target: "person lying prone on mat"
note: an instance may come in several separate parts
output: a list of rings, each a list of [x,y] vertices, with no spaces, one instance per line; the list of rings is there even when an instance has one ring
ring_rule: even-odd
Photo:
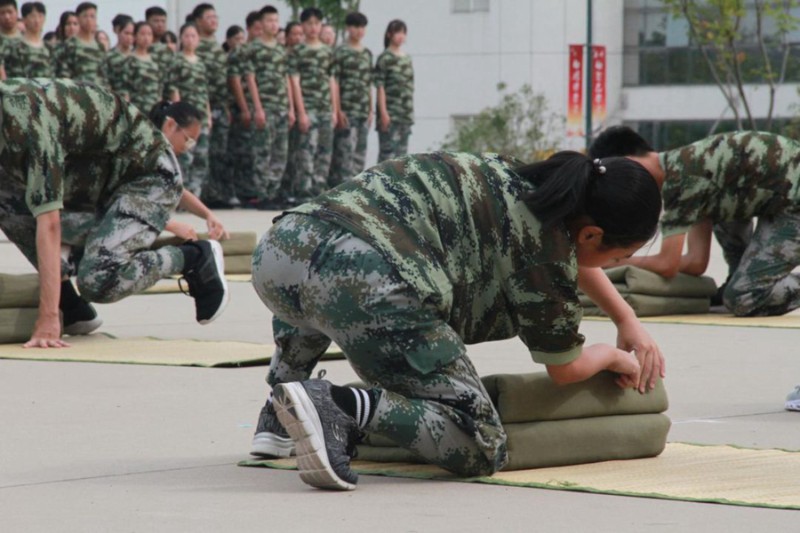
[[[196,318],[202,324],[218,318],[228,301],[221,246],[215,241],[201,241],[149,250],[153,242],[166,225],[184,190],[175,154],[190,149],[200,132],[200,112],[185,102],[154,109],[154,123],[120,96],[91,84],[68,80],[14,79],[0,83],[0,180],[0,228],[38,270],[40,282],[39,316],[27,347],[64,347],[60,317],[63,313],[64,333],[85,334],[97,328],[101,322],[89,302],[110,303],[146,289],[168,275],[184,274],[195,300]],[[76,274],[80,297],[68,277]],[[79,258],[69,254],[70,248],[78,252]]]
[[[609,158],[601,167],[579,153],[561,151],[546,161],[524,166],[497,154],[430,153],[389,160],[279,217],[257,246],[253,262],[253,286],[272,314],[275,350],[267,379],[274,392],[261,411],[252,454],[288,456],[295,448],[303,480],[316,487],[354,489],[357,477],[349,468],[350,456],[361,430],[383,436],[434,464],[464,476],[491,474],[507,463],[506,436],[497,412],[468,355],[465,345],[520,336],[535,362],[545,364],[550,375],[559,385],[582,381],[606,369],[617,373],[620,387],[637,387],[648,380],[634,354],[607,344],[586,345],[578,330],[583,312],[577,296],[579,267],[589,271],[630,255],[655,235],[662,200],[655,181],[642,165],[625,158]],[[332,340],[339,346],[368,389],[338,387],[323,379],[308,379]],[[633,339],[640,329],[620,330],[621,345],[646,344],[650,339]],[[664,374],[661,353],[649,371]]]

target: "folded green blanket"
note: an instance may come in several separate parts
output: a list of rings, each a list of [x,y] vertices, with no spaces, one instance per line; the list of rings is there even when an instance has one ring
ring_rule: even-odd
[[[631,266],[621,266],[604,270],[606,274],[622,293],[623,292],[655,296],[673,296],[697,298],[710,297],[716,293],[717,289],[715,281],[707,276],[692,276],[684,274],[679,274],[672,279],[668,279],[647,270]]]
[[[687,314],[702,314],[710,312],[710,299],[706,297],[699,297],[655,296],[651,295],[627,293],[621,292],[621,295],[639,317]],[[594,305],[592,301],[585,295],[580,295],[579,299],[584,308],[583,312],[584,316],[606,316],[604,312]]]
[[[6,274],[0,274],[0,308],[4,309],[11,308],[38,308],[39,302],[39,279],[38,274],[24,274],[20,275]]]
[[[38,308],[5,308],[0,310],[0,344],[19,343],[25,342],[29,340],[33,331],[38,314]]]
[[[565,420],[504,424],[508,438],[509,463],[505,466],[504,471],[580,464],[603,461],[632,459],[657,456],[665,449],[667,434],[671,424],[668,417],[662,414],[636,414],[631,415],[605,416]],[[358,460],[389,462],[422,462],[419,458],[405,449],[393,446],[381,447],[365,443],[358,446]]]
[[[219,240],[225,256],[252,255],[257,243],[257,236],[255,232],[230,232],[230,239]],[[152,248],[155,249],[168,245],[176,246],[184,243],[184,240],[176,236],[164,236],[159,238],[153,243]],[[208,235],[204,233],[198,235],[198,239],[208,239]]]
[[[226,256],[224,257],[225,265],[225,274],[252,274],[252,254],[248,254],[246,255],[238,255]]]

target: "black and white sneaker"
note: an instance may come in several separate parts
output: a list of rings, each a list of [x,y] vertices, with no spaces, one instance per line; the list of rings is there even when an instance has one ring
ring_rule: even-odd
[[[182,280],[185,279],[188,285],[188,294],[195,299],[196,313],[196,320],[201,324],[207,324],[212,322],[222,314],[229,301],[229,292],[227,282],[224,276],[224,259],[221,245],[216,240],[202,240],[189,242],[184,246],[195,246],[199,248],[201,253],[199,258],[191,268],[184,271]],[[181,284],[181,289],[186,293],[184,289]]]
[[[354,490],[359,476],[350,469],[350,460],[355,457],[356,447],[361,433],[355,420],[340,409],[331,396],[331,383],[325,380],[314,379],[308,381],[279,384],[274,389],[274,401],[278,418],[294,441],[296,449],[297,461],[301,479],[307,484],[318,488],[336,490]]]
[[[63,330],[63,334],[72,336],[83,335],[87,335],[98,329],[103,323],[93,306],[85,300],[81,299],[79,304],[69,309],[62,309]]]
[[[282,457],[288,457],[295,454],[295,447],[294,442],[278,419],[273,403],[269,398],[261,410],[255,434],[253,438],[250,454],[256,456],[269,458]]]

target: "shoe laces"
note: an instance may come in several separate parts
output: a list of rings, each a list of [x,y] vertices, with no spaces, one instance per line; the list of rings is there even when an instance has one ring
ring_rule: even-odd
[[[185,276],[181,276],[178,280],[178,286],[181,293],[187,296],[193,297],[191,285],[188,280]]]

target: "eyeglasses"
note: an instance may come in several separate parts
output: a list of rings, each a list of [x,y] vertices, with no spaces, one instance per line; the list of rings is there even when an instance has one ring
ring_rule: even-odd
[[[185,147],[186,151],[190,151],[194,149],[197,144],[197,140],[188,135],[183,128],[178,128],[184,136],[185,140]]]

